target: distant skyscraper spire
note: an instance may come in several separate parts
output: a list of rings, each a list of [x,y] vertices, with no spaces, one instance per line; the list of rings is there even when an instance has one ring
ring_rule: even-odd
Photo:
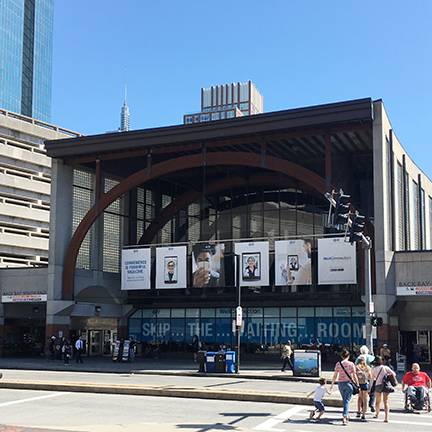
[[[125,67],[125,86],[124,93],[125,91],[124,100],[124,104],[121,111],[121,124],[120,131],[122,132],[131,130],[130,129],[130,118],[129,109],[127,105],[127,67]]]

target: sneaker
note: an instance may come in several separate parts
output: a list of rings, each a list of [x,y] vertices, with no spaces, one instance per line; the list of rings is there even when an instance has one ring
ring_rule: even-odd
[[[320,418],[316,418],[315,421],[317,422],[321,422],[321,419]]]
[[[342,422],[343,425],[348,425],[348,422],[346,418],[344,418]]]
[[[366,419],[364,415],[361,417],[362,422],[363,421],[366,421]]]
[[[356,416],[358,418],[362,417],[361,416],[361,414],[359,411]]]
[[[370,407],[371,412],[375,412],[375,407],[373,406]]]
[[[309,417],[311,419],[314,417],[315,413],[314,411],[311,411]]]

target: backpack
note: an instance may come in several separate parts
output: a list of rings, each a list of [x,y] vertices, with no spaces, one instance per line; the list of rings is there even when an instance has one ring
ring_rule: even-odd
[[[359,384],[366,384],[367,382],[367,377],[365,372],[361,370],[357,370],[357,375],[359,382]]]

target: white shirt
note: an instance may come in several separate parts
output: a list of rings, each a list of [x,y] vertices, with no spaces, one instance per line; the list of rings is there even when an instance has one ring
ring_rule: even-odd
[[[75,348],[78,349],[82,349],[83,347],[83,341],[79,339],[76,341]]]
[[[314,401],[321,402],[322,402],[323,396],[327,394],[328,392],[325,386],[319,386],[315,389],[314,400]]]

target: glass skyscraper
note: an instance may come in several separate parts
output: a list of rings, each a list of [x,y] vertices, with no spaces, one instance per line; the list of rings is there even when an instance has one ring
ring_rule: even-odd
[[[1,66],[0,89],[0,107],[20,114],[50,123],[51,111],[51,82],[52,60],[53,0],[0,0],[0,56]]]

